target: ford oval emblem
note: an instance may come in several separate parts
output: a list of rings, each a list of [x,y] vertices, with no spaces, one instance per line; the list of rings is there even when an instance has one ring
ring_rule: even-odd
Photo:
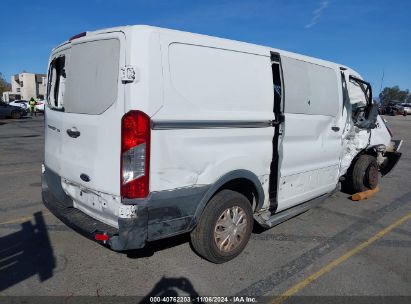
[[[80,175],[81,180],[83,180],[85,182],[89,182],[90,181],[90,177],[87,175],[83,173]]]

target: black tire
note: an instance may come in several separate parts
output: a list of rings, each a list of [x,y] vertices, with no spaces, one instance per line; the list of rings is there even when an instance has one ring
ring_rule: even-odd
[[[21,113],[18,111],[12,111],[11,114],[12,119],[20,119],[21,117]]]
[[[378,166],[377,161],[375,157],[370,155],[361,155],[356,161],[353,167],[352,176],[352,187],[355,192],[362,192],[368,190],[373,189],[377,187],[379,182],[379,177]]]
[[[218,193],[210,200],[202,214],[200,219],[196,227],[191,233],[191,242],[194,249],[199,255],[212,262],[217,264],[226,262],[234,258],[240,254],[246,246],[249,240],[253,227],[253,213],[250,202],[245,196],[237,192],[230,190],[223,190]],[[215,232],[222,225],[217,225],[217,222],[225,215],[222,213],[229,211],[230,215],[232,208],[239,207],[243,216],[246,220],[246,222],[242,221],[239,225],[243,224],[243,235],[237,246],[227,251],[222,250],[218,247]],[[237,234],[234,238],[238,241]],[[223,229],[219,231],[221,232],[227,231]],[[231,227],[228,229],[237,229]],[[231,238],[227,241],[230,242]]]

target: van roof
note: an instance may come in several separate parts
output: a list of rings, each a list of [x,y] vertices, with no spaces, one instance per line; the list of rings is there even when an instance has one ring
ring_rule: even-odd
[[[276,52],[282,55],[293,58],[321,65],[329,67],[334,69],[345,68],[358,77],[361,77],[356,71],[344,65],[329,61],[283,50],[274,48],[272,47],[259,45],[245,42],[212,36],[164,28],[147,25],[127,25],[129,26],[124,26],[108,28],[87,32],[87,35],[94,35],[103,33],[119,31],[128,32],[147,32],[145,33],[154,32],[161,33],[187,39],[189,37],[198,43],[212,45],[237,51],[245,52],[268,56],[269,52]],[[62,46],[70,42],[71,41],[66,41],[52,50],[54,51]]]

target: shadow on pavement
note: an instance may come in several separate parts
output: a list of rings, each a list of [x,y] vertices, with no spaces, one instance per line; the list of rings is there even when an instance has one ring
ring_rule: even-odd
[[[0,238],[0,291],[4,290],[34,275],[38,275],[40,281],[42,282],[52,277],[56,264],[42,212],[38,212],[34,214],[35,225],[28,221],[21,224],[21,230]]]
[[[155,302],[154,297],[161,299],[163,297],[177,297],[190,296],[196,303],[201,303],[200,299],[195,299],[200,296],[194,288],[192,284],[188,279],[183,277],[177,278],[170,278],[162,277],[160,281],[156,283],[153,289],[144,297],[140,303],[151,303]],[[171,301],[166,303],[173,303],[182,302],[177,300],[179,299],[167,298]]]
[[[341,191],[344,195],[345,194],[349,196],[347,198],[352,195],[356,193],[355,192],[352,187],[348,181],[346,181],[341,184],[341,188],[340,193]]]
[[[127,251],[127,257],[132,259],[136,259],[145,257],[149,257],[153,256],[155,252],[164,250],[189,242],[190,238],[188,233],[176,236],[167,238],[156,241],[151,242],[147,242],[145,247],[141,249],[138,249]]]
[[[191,249],[195,252],[190,241],[190,236],[189,232],[184,234],[157,240],[158,241],[147,242],[144,248],[126,251],[127,257],[131,259],[137,259],[142,258],[149,257],[153,256],[156,252],[164,250],[181,245],[181,244],[190,243]],[[261,226],[258,222],[254,221],[254,224],[252,234],[260,234],[270,229],[271,228],[265,228]]]

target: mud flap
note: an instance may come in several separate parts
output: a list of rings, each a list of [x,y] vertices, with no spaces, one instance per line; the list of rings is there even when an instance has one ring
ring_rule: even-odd
[[[385,155],[387,159],[385,160],[380,169],[381,176],[385,176],[390,172],[391,172],[394,167],[395,167],[402,155],[402,153],[398,152],[386,152]]]

